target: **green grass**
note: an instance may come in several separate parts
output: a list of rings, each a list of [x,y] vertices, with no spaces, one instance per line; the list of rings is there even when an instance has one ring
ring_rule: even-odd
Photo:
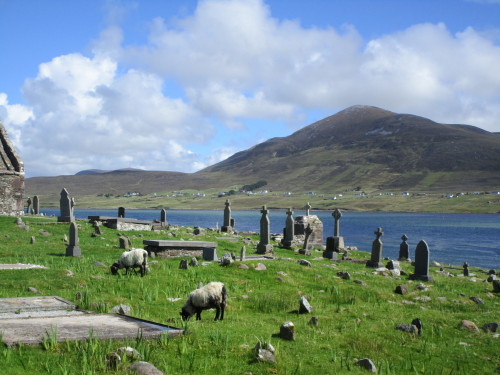
[[[500,373],[499,340],[490,333],[470,333],[457,328],[462,319],[473,320],[480,328],[483,324],[499,320],[500,296],[491,294],[491,283],[473,282],[468,278],[442,276],[430,268],[435,280],[426,291],[419,291],[405,275],[400,278],[377,275],[360,264],[322,260],[320,251],[313,251],[312,267],[301,266],[296,261],[302,257],[292,251],[275,248],[282,260],[266,261],[267,271],[256,271],[253,267],[257,261],[247,261],[250,270],[239,269],[237,262],[228,267],[222,267],[215,263],[186,270],[178,269],[179,259],[156,258],[151,265],[151,273],[142,278],[135,275],[111,275],[108,267],[98,267],[92,264],[97,261],[110,265],[120,256],[117,231],[103,227],[103,236],[91,238],[92,226],[84,221],[78,221],[83,258],[66,258],[63,237],[70,232],[67,224],[38,225],[54,219],[27,217],[23,219],[30,227],[29,231],[16,227],[13,218],[0,217],[0,263],[39,263],[50,269],[0,270],[0,297],[34,296],[27,287],[35,287],[47,296],[59,296],[91,310],[105,312],[117,304],[131,305],[132,316],[180,327],[186,327],[189,333],[183,337],[148,340],[137,338],[121,341],[100,340],[94,336],[83,342],[57,342],[57,330],[48,332],[43,343],[37,346],[0,347],[3,374],[123,374],[130,361],[121,364],[117,370],[107,370],[105,356],[121,346],[132,346],[142,354],[143,358],[167,374],[363,374],[367,372],[354,364],[355,359],[372,358],[380,374],[441,374]],[[214,311],[203,311],[201,321],[190,320],[186,326],[180,319],[179,313],[185,299],[200,282],[221,281],[226,284],[230,297],[224,321],[213,322]],[[252,349],[259,340],[269,342],[276,348],[276,364],[255,363]],[[410,323],[417,316],[424,322],[423,336],[417,337],[395,330],[396,323]],[[167,233],[128,231],[134,247],[142,247],[142,239],[167,239]],[[297,335],[296,342],[284,341],[275,336],[284,321],[293,321]],[[221,241],[218,251],[219,256],[226,251],[238,253],[244,242]],[[305,296],[314,308],[312,314],[297,315],[300,296]],[[409,284],[410,294],[403,296],[393,293],[398,284]],[[180,228],[173,231],[186,240],[192,238],[192,228]],[[195,239],[216,241],[217,232],[207,232]],[[336,276],[337,271],[349,271],[352,280],[343,280]],[[477,305],[468,299],[475,295],[485,300],[485,305]],[[367,259],[368,253],[352,252],[351,257]],[[414,297],[430,296],[431,302],[415,302]],[[317,327],[308,324],[313,314],[320,320]],[[413,267],[404,263],[403,269],[410,274]],[[181,297],[182,301],[168,302],[170,297]],[[476,269],[470,269],[481,278],[487,278]],[[356,279],[366,282],[367,287],[354,283]],[[459,275],[461,270],[458,266],[450,271]],[[41,236],[41,229],[49,232],[51,236]],[[36,244],[30,244],[31,235],[36,237]],[[277,280],[279,271],[287,273]],[[247,246],[247,255],[252,253],[251,246]],[[67,270],[73,271],[74,276],[67,276]],[[76,293],[81,293],[81,300],[76,300]],[[445,297],[447,301],[439,301],[436,297]]]

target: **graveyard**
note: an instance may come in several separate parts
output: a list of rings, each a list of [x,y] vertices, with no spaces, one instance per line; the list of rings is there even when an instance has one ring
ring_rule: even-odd
[[[56,328],[48,330],[35,344],[11,343],[0,348],[4,374],[126,374],[133,362],[144,361],[153,365],[163,374],[363,374],[371,371],[381,374],[442,374],[495,373],[500,370],[499,340],[500,294],[488,271],[467,265],[448,265],[436,263],[424,238],[407,245],[406,236],[402,236],[400,259],[386,259],[383,252],[384,228],[373,228],[373,249],[349,248],[349,238],[342,237],[342,211],[334,210],[335,228],[322,228],[309,210],[299,220],[290,208],[283,216],[284,236],[269,232],[268,206],[261,207],[260,233],[242,233],[231,216],[231,205],[221,202],[221,229],[171,226],[166,221],[150,229],[99,225],[100,220],[74,220],[70,197],[61,194],[61,216],[24,215],[21,219],[0,216],[0,263],[11,267],[0,267],[0,298],[56,296],[83,311],[106,315],[118,307],[128,307],[125,316],[182,330],[183,334],[147,337],[140,332],[120,338],[100,337],[98,332],[89,332],[78,340],[62,339]],[[204,311],[201,320],[182,321],[180,312],[190,292],[213,281],[224,282],[229,296],[223,320],[214,321],[215,310]],[[137,272],[121,270],[114,276],[109,268],[126,249],[151,247],[148,261],[149,271],[143,277]],[[326,247],[316,237],[319,229],[329,234]],[[132,355],[115,356],[123,346],[135,349]],[[22,311],[13,311],[21,317]]]

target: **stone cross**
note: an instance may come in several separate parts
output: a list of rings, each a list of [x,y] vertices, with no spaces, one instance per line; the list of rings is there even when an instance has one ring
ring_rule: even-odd
[[[39,198],[36,194],[33,198],[33,214],[38,215],[40,210]]]
[[[342,213],[337,209],[336,208],[332,214],[335,220],[334,225],[334,235],[335,237],[340,236],[340,219],[342,215]]]
[[[269,252],[272,252],[273,248],[270,242],[270,223],[268,215],[268,208],[264,205],[261,210],[262,216],[260,222],[260,241],[257,247],[257,253],[262,254]]]
[[[372,243],[371,260],[367,261],[366,266],[369,267],[376,268],[383,267],[383,264],[381,262],[382,256],[382,252],[383,244],[380,238],[383,234],[382,229],[380,226],[374,233],[376,236],[376,238]]]
[[[294,237],[294,220],[292,216],[294,212],[293,213],[292,208],[289,208],[286,213],[287,215],[285,226],[284,237],[282,243],[284,247],[290,247],[292,244]]]
[[[308,202],[305,207],[306,209],[306,216],[309,216],[310,214],[310,209],[312,208],[310,204],[308,203],[310,202]]]
[[[225,203],[224,213],[223,226],[221,227],[221,231],[224,232],[232,232],[232,225],[231,227],[232,221],[231,214],[230,201],[227,199]]]
[[[410,259],[409,252],[409,246],[407,242],[408,238],[405,233],[401,236],[402,242],[400,245],[399,255],[398,259],[399,261],[408,260]]]
[[[433,281],[433,278],[429,274],[429,264],[430,254],[429,249],[427,243],[422,239],[417,245],[415,252],[415,265],[414,274],[410,274],[410,279],[415,280],[429,281]]]
[[[303,245],[302,251],[298,253],[304,254],[307,254],[307,249],[308,251],[311,246],[309,244],[309,238],[313,231],[309,223],[305,230],[305,237]]]
[[[72,203],[74,201],[69,195],[68,191],[64,188],[63,188],[60,194],[60,215],[58,218],[58,222],[73,222],[74,220],[73,210]]]
[[[79,246],[78,228],[75,222],[73,221],[70,225],[69,239],[69,243],[66,249],[66,256],[81,257],[81,250]]]
[[[30,214],[31,213],[31,209],[32,201],[30,197],[28,197],[27,202],[27,214]]]
[[[123,207],[119,207],[118,210],[118,218],[125,218],[125,208]]]

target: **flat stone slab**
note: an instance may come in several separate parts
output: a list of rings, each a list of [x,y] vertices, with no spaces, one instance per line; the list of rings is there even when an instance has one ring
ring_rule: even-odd
[[[164,334],[173,335],[183,334],[183,330],[158,323],[118,314],[100,314],[82,310],[77,310],[74,304],[62,298],[54,296],[42,296],[38,297],[0,298],[0,331],[3,342],[7,345],[11,345],[19,343],[28,344],[38,344],[42,342],[44,335],[56,332],[57,341],[74,340],[83,340],[89,338],[89,331],[95,337],[102,339],[135,339],[139,333],[145,338],[157,338]]]
[[[216,248],[217,246],[216,242],[202,241],[186,241],[164,240],[143,240],[143,245],[150,246],[158,248],[159,250],[178,249],[195,249],[212,248]]]
[[[0,270],[15,269],[15,270],[24,269],[48,269],[47,267],[40,265],[28,264],[24,264],[18,263],[16,264],[0,264]]]

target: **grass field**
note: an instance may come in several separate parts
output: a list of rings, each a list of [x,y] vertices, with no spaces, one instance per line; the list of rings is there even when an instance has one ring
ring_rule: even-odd
[[[117,231],[104,227],[102,236],[92,237],[93,227],[85,221],[78,221],[82,258],[65,257],[64,235],[70,234],[68,224],[56,224],[51,218],[23,217],[29,231],[16,226],[14,218],[0,216],[0,263],[27,263],[44,265],[50,269],[0,270],[0,297],[34,296],[28,287],[34,287],[47,296],[59,296],[94,311],[106,312],[115,305],[124,304],[131,306],[133,316],[188,329],[186,336],[156,340],[133,339],[121,342],[92,338],[82,342],[57,342],[55,337],[48,337],[43,345],[0,347],[1,374],[124,374],[128,365],[125,361],[116,371],[106,369],[105,355],[122,346],[133,346],[148,361],[166,374],[362,374],[367,371],[355,365],[356,359],[371,358],[380,374],[500,374],[499,339],[490,332],[468,332],[458,327],[463,319],[473,321],[481,328],[484,324],[500,320],[500,296],[492,293],[492,287],[481,270],[471,269],[478,279],[461,277],[461,267],[445,268],[457,277],[444,276],[433,266],[430,271],[435,280],[423,291],[405,276],[398,277],[376,274],[362,264],[350,262],[332,262],[322,258],[318,249],[308,259],[313,265],[307,268],[296,262],[303,257],[292,251],[274,247],[281,260],[265,261],[266,271],[254,270],[257,261],[246,261],[248,270],[238,268],[239,261],[225,268],[216,263],[184,270],[178,269],[180,259],[150,259],[151,272],[143,278],[135,274],[112,276],[108,268],[95,266],[96,260],[110,266],[120,255]],[[201,321],[190,320],[185,326],[178,314],[190,291],[210,281],[225,282],[230,296],[224,321],[213,321],[214,311],[203,312]],[[218,255],[228,252],[239,253],[244,237],[235,242],[215,239],[222,234],[205,230],[201,236],[192,236],[192,228],[172,228],[163,232],[127,232],[134,247],[142,247],[142,239],[189,239],[218,241]],[[253,348],[259,340],[270,342],[276,349],[276,363],[256,363]],[[417,336],[394,329],[398,323],[409,323],[419,317],[424,325],[422,336]],[[286,341],[274,336],[282,323],[291,320],[296,328],[296,341]],[[297,314],[300,296],[306,296],[313,308],[313,314]],[[408,295],[394,294],[394,288],[401,284],[408,285]],[[369,254],[352,251],[350,257],[367,260]],[[348,271],[352,279],[344,280],[336,275],[340,271]],[[478,305],[469,299],[474,295],[486,303]],[[318,317],[318,326],[308,324],[312,315]],[[409,275],[413,267],[405,262],[402,269]],[[81,302],[75,299],[77,292],[83,295]],[[175,303],[166,298],[183,298]],[[253,252],[252,246],[247,246],[247,255]],[[37,240],[34,244],[29,243],[32,236]],[[427,303],[419,297],[429,297]],[[258,237],[250,236],[255,243]]]

